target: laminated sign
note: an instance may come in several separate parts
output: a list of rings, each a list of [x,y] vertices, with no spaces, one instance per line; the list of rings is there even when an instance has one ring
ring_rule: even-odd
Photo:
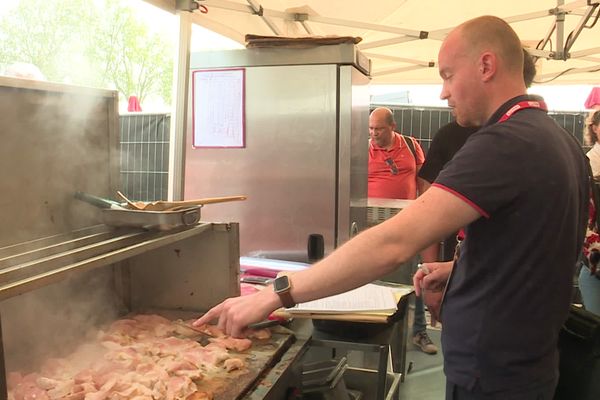
[[[197,70],[192,72],[193,80],[193,148],[203,147],[224,148],[228,147],[239,148],[245,147],[245,69],[241,68],[231,69]]]

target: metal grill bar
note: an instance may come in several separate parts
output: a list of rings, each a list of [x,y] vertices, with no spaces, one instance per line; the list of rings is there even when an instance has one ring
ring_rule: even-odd
[[[106,225],[95,225],[97,226],[88,227],[65,234],[60,234],[29,241],[7,246],[0,248],[0,260],[7,258],[16,254],[26,253],[69,240],[74,240],[105,233],[107,229]]]
[[[80,248],[92,245],[98,242],[110,239],[115,234],[111,232],[102,232],[50,245],[41,247],[36,249],[28,250],[24,252],[1,258],[0,259],[0,278],[2,277],[3,271],[6,268],[16,265],[23,264],[42,258],[49,257],[55,254],[61,253]]]
[[[115,263],[143,253],[190,237],[211,229],[212,224],[200,224],[190,228],[175,229],[167,232],[153,231],[141,231],[119,235],[115,230],[115,237],[97,243],[72,250],[59,253],[20,265],[13,266],[0,271],[0,301],[47,285],[62,280],[69,274]]]

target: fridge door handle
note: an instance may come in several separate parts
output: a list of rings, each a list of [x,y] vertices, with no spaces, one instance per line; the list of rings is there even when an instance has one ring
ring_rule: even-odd
[[[351,223],[350,232],[350,238],[354,237],[355,236],[359,233],[359,229],[358,225],[356,221],[354,221]]]

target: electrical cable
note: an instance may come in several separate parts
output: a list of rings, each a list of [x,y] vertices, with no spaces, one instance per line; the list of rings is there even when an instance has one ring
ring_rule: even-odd
[[[534,78],[533,82],[537,84],[542,84],[550,82],[555,80],[561,76],[571,71],[579,69],[577,68],[569,68],[567,69],[562,71],[553,77],[545,80],[535,80]],[[585,72],[589,72],[591,73],[600,71],[600,66],[597,66],[599,67],[592,70],[585,71]]]
[[[538,50],[544,50],[542,49],[546,46],[544,44],[544,46],[540,48],[540,45],[545,41],[541,40],[537,43],[537,44],[535,48]],[[550,48],[549,50],[551,53],[553,47],[552,40],[550,37],[547,42],[548,43],[550,44]]]
[[[541,84],[550,82],[556,79],[570,71],[577,69],[575,68],[569,68],[567,69],[562,71],[553,77],[546,80],[535,80],[534,78],[533,82],[537,84]]]
[[[565,42],[565,46],[571,44],[571,39],[573,35],[574,31],[571,31],[567,37]],[[565,52],[564,57],[565,61],[566,59],[567,54]]]
[[[598,10],[591,25],[583,25],[582,29],[590,29],[594,27],[597,22],[599,17],[600,17],[600,9],[598,9]],[[565,44],[567,45],[571,44],[572,46],[571,39],[575,31],[571,31],[567,37]],[[597,8],[599,4],[595,4],[592,8]],[[565,56],[566,58],[566,53]]]

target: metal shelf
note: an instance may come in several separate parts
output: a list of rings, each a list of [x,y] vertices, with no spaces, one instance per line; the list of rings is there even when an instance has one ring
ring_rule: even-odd
[[[373,382],[377,381],[381,374],[381,372],[376,370],[363,368],[349,367],[346,372],[345,378],[346,382],[352,382],[347,386],[351,389],[356,389],[362,392],[365,396],[365,398],[371,398],[375,397],[375,391],[378,392],[379,388],[373,388]],[[402,380],[402,374],[397,372],[388,372],[386,374],[386,385],[384,395],[384,400],[393,400],[399,398],[399,386]]]
[[[54,236],[3,248],[0,248],[0,296],[0,301],[64,279],[70,274],[112,264],[143,253],[202,233],[212,228],[212,223],[201,223],[194,226],[175,229],[168,231],[116,230],[105,227],[97,226],[67,234]]]

